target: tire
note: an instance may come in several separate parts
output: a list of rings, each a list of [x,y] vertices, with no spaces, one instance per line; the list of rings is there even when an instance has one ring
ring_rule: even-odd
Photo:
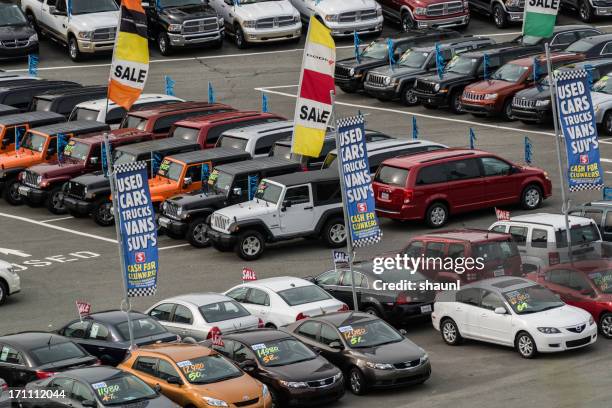
[[[114,218],[114,214],[109,211],[112,206],[112,202],[107,200],[101,201],[97,203],[92,213],[92,216],[96,224],[105,227],[112,226],[115,222]]]
[[[542,202],[542,191],[540,187],[536,185],[533,184],[526,186],[521,195],[521,205],[523,209],[528,210],[532,210],[536,209],[540,207]]]
[[[603,119],[603,123],[602,123],[604,132],[608,135],[612,135],[612,111],[607,111],[609,112],[606,112]]]
[[[322,237],[328,247],[334,248],[338,248],[346,245],[347,233],[343,218],[336,218],[328,221],[323,229]]]
[[[63,190],[62,186],[57,186],[51,190],[45,199],[45,205],[48,210],[52,213],[57,215],[66,214],[67,212],[63,204]]]
[[[448,207],[443,203],[439,202],[435,202],[429,206],[426,212],[426,217],[425,221],[430,228],[439,228],[443,226],[447,223],[448,219],[449,213]]]
[[[419,104],[418,100],[414,94],[412,87],[413,86],[407,85],[401,90],[400,94],[400,98],[402,103],[406,106],[415,106]]]
[[[411,29],[414,29],[416,25],[415,22],[411,16],[408,12],[404,12],[401,16],[401,30],[402,32],[406,32]]]
[[[461,114],[462,113],[461,109],[462,103],[461,105],[461,100],[462,90],[457,90],[453,92],[452,91],[450,98],[450,109],[453,113],[457,114]]]
[[[2,280],[0,280],[0,305],[4,304],[6,302],[8,295],[8,285]]]
[[[235,246],[235,253],[241,258],[248,261],[255,260],[261,257],[265,249],[265,240],[262,234],[254,230],[248,230],[239,235],[238,240]]]
[[[8,181],[3,188],[3,198],[11,205],[15,206],[23,204],[23,197],[19,194],[18,189],[20,183],[15,179]]]
[[[240,49],[244,49],[248,48],[248,43],[244,37],[244,33],[242,29],[238,24],[235,28],[235,38],[236,46]]]
[[[579,4],[578,9],[578,13],[580,18],[583,22],[588,23],[592,21],[593,19],[593,10],[591,6],[588,1],[589,0],[582,0]]]
[[[443,341],[447,344],[451,346],[455,346],[459,345],[464,341],[457,326],[453,319],[449,318],[444,318],[441,323],[440,332],[442,336]]]
[[[512,115],[512,100],[510,99],[504,103],[501,114],[504,121],[511,121],[513,120]]]
[[[70,35],[68,39],[68,52],[71,59],[75,62],[81,61],[82,59],[82,54],[79,49],[78,45],[78,41],[74,35]]]
[[[353,367],[349,370],[348,377],[349,388],[352,393],[356,395],[364,395],[367,391],[367,386],[365,378],[359,368]]]
[[[205,218],[199,218],[192,222],[189,226],[187,234],[187,239],[189,243],[193,246],[197,248],[202,248],[210,246],[210,241],[206,235],[206,227]]]
[[[523,358],[527,359],[531,359],[535,357],[537,353],[537,347],[531,335],[526,332],[520,332],[517,336],[515,342],[515,346],[517,351]]]
[[[612,313],[604,313],[600,318],[599,324],[599,328],[601,335],[607,339],[612,339]]]
[[[277,329],[277,326],[272,323],[269,323],[265,325],[266,328],[275,329]]]
[[[508,26],[508,22],[507,15],[501,4],[497,3],[493,6],[492,14],[493,20],[497,28],[501,29],[506,27]]]
[[[373,306],[369,306],[364,309],[364,312],[373,316],[377,317],[381,317],[381,315],[377,308]]]
[[[170,56],[172,53],[172,46],[171,46],[169,38],[167,34],[163,32],[160,32],[157,37],[157,46],[162,56]]]

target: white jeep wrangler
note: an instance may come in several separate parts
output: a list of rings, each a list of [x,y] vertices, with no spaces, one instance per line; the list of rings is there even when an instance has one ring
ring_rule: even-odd
[[[266,244],[297,238],[309,238],[322,239],[329,247],[336,248],[346,244],[347,232],[344,221],[338,172],[331,170],[314,171],[294,173],[262,180],[253,200],[224,208],[213,213],[207,220],[207,235],[215,248],[221,251],[234,250],[239,257],[246,260],[257,260],[264,252]]]

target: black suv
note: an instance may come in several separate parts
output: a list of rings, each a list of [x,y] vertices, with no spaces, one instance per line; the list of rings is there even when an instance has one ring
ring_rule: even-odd
[[[361,51],[361,55],[358,61],[355,57],[343,59],[336,62],[335,71],[335,82],[344,92],[351,93],[362,89],[364,80],[369,70],[389,64],[389,54],[388,50],[387,39],[379,39],[369,44],[366,48]],[[444,29],[426,29],[424,30],[409,30],[392,39],[394,48],[394,56],[397,59],[408,49],[412,46],[422,43],[460,37],[460,33],[456,31]]]
[[[143,2],[148,22],[148,35],[151,40],[156,41],[161,54],[165,56],[170,55],[174,48],[183,47],[209,45],[216,47],[221,47],[224,39],[224,20],[205,1],[195,5],[193,0],[149,0]]]
[[[199,248],[209,246],[209,241],[206,235],[206,218],[216,210],[252,199],[257,186],[262,179],[301,171],[301,166],[297,162],[274,157],[267,157],[217,166],[213,171],[209,179],[208,186],[201,191],[180,195],[167,200],[162,204],[160,217],[157,221],[173,235],[182,237],[186,236],[191,245]]]
[[[32,101],[35,96],[52,91],[63,91],[68,89],[79,88],[83,86],[75,82],[67,81],[57,81],[39,80],[37,81],[20,81],[13,83],[13,81],[0,82],[0,103],[13,106],[24,112],[29,110]]]
[[[413,106],[418,103],[413,92],[414,81],[418,77],[431,72],[436,72],[436,46],[433,42],[428,44],[418,45],[405,52],[394,67],[385,66],[369,72],[366,77],[364,84],[364,89],[367,94],[382,100],[389,100],[400,99],[402,103],[408,106]],[[450,61],[452,57],[460,53],[473,50],[495,44],[493,40],[487,38],[471,37],[466,37],[441,41],[437,43],[445,63]]]
[[[608,242],[612,241],[612,203],[609,201],[595,201],[593,202],[589,202],[581,205],[576,208],[569,211],[569,215],[580,216],[590,218],[596,223],[600,231],[603,240]]]
[[[600,58],[608,58],[612,57],[612,34],[602,34],[583,38],[573,43],[565,49],[569,52],[580,53],[584,55],[585,59]]]
[[[29,111],[46,111],[58,113],[68,118],[76,105],[82,102],[106,98],[108,91],[106,86],[87,86],[80,88],[76,88],[65,90],[54,90],[34,96]]]
[[[9,59],[26,57],[30,54],[37,54],[39,46],[38,36],[34,28],[23,13],[18,4],[13,1],[7,0],[0,0],[0,59]]]
[[[545,123],[552,122],[552,111],[548,76],[540,79],[536,85],[516,93],[513,99],[511,109],[511,115],[513,119],[517,119],[525,123]],[[591,74],[593,84],[597,82],[600,78],[612,70],[612,57],[606,59],[594,60],[565,65],[557,70],[561,71],[577,69],[587,69]]]
[[[525,56],[537,54],[541,52],[540,46],[517,46],[509,43],[505,43],[461,54],[446,65],[442,80],[435,74],[420,77],[415,81],[414,94],[420,104],[429,109],[449,106],[452,112],[461,113],[461,97],[465,86],[484,79],[484,70],[483,63],[485,54],[488,55],[489,61],[487,71],[490,76],[498,68],[508,62]]]
[[[511,41],[512,44],[529,46],[538,45],[543,52],[545,48],[545,43],[549,43],[551,51],[563,51],[570,45],[580,39],[587,37],[596,36],[602,34],[602,31],[590,25],[578,24],[573,25],[559,25],[554,27],[552,36],[548,38],[542,37],[526,36],[520,35]]]

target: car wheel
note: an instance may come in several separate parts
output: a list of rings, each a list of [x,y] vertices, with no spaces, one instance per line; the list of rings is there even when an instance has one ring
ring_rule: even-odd
[[[15,206],[23,204],[23,197],[19,193],[18,189],[20,184],[16,179],[14,179],[5,184],[3,191],[3,196],[6,201],[10,204]]]
[[[512,115],[512,100],[507,100],[504,104],[502,111],[502,119],[505,121],[511,121],[513,120]]]
[[[263,235],[257,231],[251,230],[243,233],[239,236],[235,248],[237,255],[244,260],[256,260],[263,254],[265,247],[265,241]]]
[[[0,280],[0,305],[1,305],[5,303],[8,296],[8,286],[4,281]]]
[[[277,326],[276,325],[272,323],[269,323],[265,325],[266,328],[275,329],[277,329]]]
[[[541,205],[542,199],[542,193],[540,187],[533,185],[528,185],[523,191],[521,200],[521,204],[522,208],[528,210],[532,210],[537,208]]]
[[[448,209],[446,205],[442,203],[438,202],[433,204],[427,209],[426,216],[426,221],[428,226],[432,228],[439,228],[445,225],[448,219]]]
[[[522,332],[517,335],[515,343],[516,348],[519,353],[523,358],[530,359],[534,357],[537,353],[537,348],[535,343],[531,335],[526,332]]]
[[[406,32],[410,30],[415,28],[416,26],[415,22],[412,17],[408,12],[406,12],[402,14],[401,19],[401,28],[403,32]]]
[[[166,33],[160,32],[157,37],[157,42],[158,48],[160,52],[163,56],[167,56],[171,55],[172,51],[172,46],[171,46],[169,38]]]
[[[354,366],[349,372],[348,379],[349,377],[349,387],[352,393],[356,395],[361,395],[365,394],[367,390],[367,386],[363,375],[360,369]]]
[[[462,112],[462,107],[461,98],[462,92],[463,91],[459,90],[452,93],[450,99],[450,108],[453,113],[457,114],[461,114]]]
[[[445,343],[449,345],[454,346],[458,345],[462,343],[463,339],[457,326],[453,319],[448,318],[443,320],[442,319],[440,331],[443,339]]]
[[[589,0],[582,0],[579,5],[579,15],[582,21],[587,23],[592,21],[593,19],[593,10],[588,1]]]
[[[409,106],[413,106],[418,105],[418,100],[411,86],[407,85],[408,86],[405,86],[401,93],[401,101],[404,105]]]
[[[608,111],[605,115],[603,120],[604,130],[605,131],[607,135],[612,135],[612,111]]]
[[[248,47],[248,43],[245,38],[244,33],[241,27],[237,25],[235,29],[235,38],[236,44],[239,49],[245,49]]]
[[[338,218],[330,221],[325,225],[323,234],[323,238],[328,246],[333,248],[337,248],[346,245],[347,233],[345,225],[343,219]]]
[[[69,37],[68,46],[68,50],[70,58],[75,62],[77,62],[81,60],[82,59],[82,55],[79,49],[77,38],[72,35]]]
[[[501,4],[497,3],[496,3],[493,8],[493,18],[494,22],[498,29],[499,28],[504,28],[508,25],[506,13]]]
[[[377,308],[373,306],[369,306],[364,309],[364,312],[368,314],[373,316],[380,317],[380,314]]]
[[[93,211],[93,218],[96,223],[101,226],[107,227],[113,225],[115,220],[114,219],[114,215],[111,210],[112,206],[112,201],[102,201],[97,204]]]
[[[197,248],[202,248],[210,246],[210,241],[207,235],[206,231],[207,231],[205,219],[201,218],[197,219],[190,224],[187,234],[187,239],[191,245]]]
[[[602,336],[608,339],[612,339],[612,313],[605,313],[601,316],[600,320],[599,327]]]
[[[51,191],[47,196],[45,200],[45,205],[50,212],[57,215],[64,214],[67,212],[64,206],[63,201],[63,190],[61,186],[58,186]]]

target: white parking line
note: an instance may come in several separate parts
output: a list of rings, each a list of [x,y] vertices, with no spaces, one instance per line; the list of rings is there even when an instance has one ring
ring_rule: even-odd
[[[41,221],[39,222],[43,223],[47,223],[59,221],[71,219],[75,218],[71,216],[67,217],[65,217],[52,219]]]
[[[189,246],[191,245],[187,243],[185,244],[180,244],[169,246],[158,248],[159,251],[164,250],[177,248]]]

